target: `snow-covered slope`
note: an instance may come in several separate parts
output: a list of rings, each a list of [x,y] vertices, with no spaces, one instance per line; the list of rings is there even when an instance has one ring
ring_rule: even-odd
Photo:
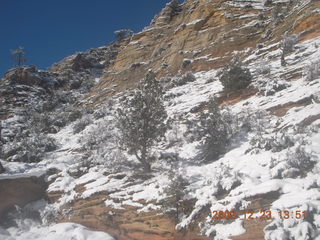
[[[227,100],[224,104],[231,115],[241,121],[246,121],[251,125],[251,130],[234,139],[229,151],[217,161],[207,164],[193,164],[198,154],[200,141],[191,141],[186,138],[186,120],[195,120],[199,114],[191,110],[205,102],[213,95],[219,96],[222,87],[216,76],[218,71],[200,72],[195,74],[197,80],[169,89],[166,93],[166,107],[170,117],[179,118],[175,137],[173,130],[168,133],[168,139],[175,138],[176,143],[170,146],[163,142],[153,150],[156,154],[177,152],[181,160],[177,169],[189,183],[185,199],[193,199],[190,212],[180,216],[176,229],[188,228],[192,224],[200,225],[201,234],[227,240],[231,236],[244,234],[246,230],[243,223],[250,220],[244,220],[243,211],[251,208],[255,198],[270,196],[269,203],[264,209],[272,212],[273,218],[265,222],[264,234],[266,239],[319,239],[320,219],[318,214],[320,210],[320,165],[319,161],[320,149],[319,115],[320,111],[319,95],[320,87],[320,76],[310,82],[306,80],[307,68],[314,59],[320,59],[319,49],[320,37],[298,43],[294,52],[287,57],[287,66],[281,68],[277,50],[268,52],[263,56],[254,54],[248,58],[250,70],[254,73],[254,85],[261,92],[243,100]],[[113,106],[108,109],[102,106],[107,116],[96,120],[92,116],[93,122],[80,133],[74,135],[71,124],[52,136],[64,147],[49,155],[40,163],[26,164],[1,162],[7,169],[7,173],[1,175],[1,178],[20,176],[15,174],[39,175],[39,171],[45,172],[50,168],[55,168],[61,171],[49,177],[50,184],[48,188],[49,193],[60,193],[60,198],[52,207],[56,209],[67,206],[83,199],[90,201],[91,197],[99,195],[107,209],[106,214],[112,215],[131,206],[138,212],[154,212],[154,214],[163,214],[161,202],[166,199],[165,189],[170,183],[169,164],[161,159],[153,165],[154,171],[150,178],[143,181],[134,175],[130,167],[116,167],[112,166],[119,158],[114,149],[113,139],[103,136],[116,134],[114,127],[114,111],[122,94],[113,97]],[[12,235],[12,239],[40,239],[44,235],[51,239],[56,239],[61,235],[73,237],[80,236],[88,236],[83,239],[107,239],[102,233],[92,233],[80,226],[73,224],[60,224],[46,227],[36,227],[21,235],[15,230],[7,231]],[[92,150],[89,165],[83,162],[84,151],[75,151],[88,143],[88,136],[98,139],[104,147]],[[211,211],[237,210],[241,219],[234,220],[226,220],[216,223],[211,218]],[[298,219],[293,216],[288,219],[281,219],[278,211],[306,211],[307,218]],[[258,75],[259,61],[268,58],[275,60],[270,61],[270,75]],[[273,89],[270,80],[271,75],[275,83],[286,82],[285,89],[275,91],[272,95],[266,94],[268,88]],[[294,71],[302,71],[302,77],[291,81],[286,81],[283,76]],[[208,209],[207,218],[198,218],[203,209]],[[296,155],[298,149],[302,149],[307,158]],[[75,218],[72,207],[66,215]],[[283,108],[284,112],[274,115],[274,110]],[[134,158],[123,153],[122,157],[128,158],[134,163]],[[108,125],[108,133],[102,132]],[[311,162],[313,167],[307,167]],[[267,147],[268,142],[272,147]]]

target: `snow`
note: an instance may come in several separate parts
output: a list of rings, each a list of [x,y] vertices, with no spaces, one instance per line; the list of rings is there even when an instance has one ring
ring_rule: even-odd
[[[34,240],[38,239],[55,240],[62,240],[60,239],[69,240],[89,240],[93,239],[98,240],[115,240],[109,234],[101,232],[92,231],[81,225],[73,223],[60,223],[50,226],[32,226],[28,231],[22,232],[21,229],[10,228],[5,231],[0,229],[0,238],[3,240]]]

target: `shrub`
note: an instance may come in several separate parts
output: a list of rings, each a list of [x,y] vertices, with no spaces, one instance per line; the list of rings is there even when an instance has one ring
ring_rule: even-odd
[[[272,0],[263,0],[263,4],[264,6],[268,6],[272,5]]]
[[[54,139],[45,135],[37,135],[29,138],[25,138],[19,143],[14,143],[19,145],[18,146],[17,148],[13,149],[13,153],[11,150],[11,154],[8,155],[7,161],[22,162],[30,163],[33,162],[40,162],[43,158],[45,154],[45,153],[50,152],[56,150],[57,146],[57,145]],[[10,145],[8,145],[6,151],[10,152]]]
[[[271,150],[273,152],[279,152],[294,145],[295,141],[290,135],[284,132],[281,132],[275,135],[267,136],[263,136],[260,131],[250,140],[250,144],[255,148],[262,149],[267,151]]]
[[[85,129],[88,125],[92,123],[91,119],[90,118],[86,116],[87,117],[85,117],[81,119],[76,123],[75,124],[73,127],[73,133],[75,134],[79,133]]]
[[[275,24],[277,24],[282,21],[284,20],[284,12],[285,12],[284,8],[279,5],[277,5],[273,7],[272,10],[271,15],[272,13],[272,20],[273,20]]]
[[[133,35],[133,31],[129,29],[122,29],[118,30],[114,32],[116,40],[119,41],[121,41],[129,38]]]
[[[191,72],[187,72],[186,74],[174,77],[172,80],[172,82],[173,82],[175,86],[181,86],[189,82],[194,82],[196,79],[193,73]]]
[[[216,160],[223,152],[224,154],[228,142],[230,130],[227,122],[223,115],[221,114],[220,109],[215,99],[211,98],[208,104],[208,112],[202,114],[200,118],[200,125],[205,134],[204,144],[202,147],[202,151],[203,155],[202,158],[206,161]]]
[[[284,66],[286,65],[285,56],[287,54],[293,51],[294,49],[295,44],[297,43],[299,39],[299,35],[295,34],[289,36],[285,35],[284,38],[281,43],[281,52],[282,50],[281,59],[281,65]]]
[[[287,87],[291,86],[291,84],[285,81],[278,79],[269,79],[266,81],[267,80],[257,81],[256,84],[257,88],[258,88],[260,93],[262,93],[266,96],[274,95],[275,93],[287,88]]]
[[[80,110],[73,108],[72,107],[69,111],[68,117],[68,121],[71,122],[73,122],[82,117],[82,112]]]
[[[187,209],[185,208],[187,207],[185,203],[184,202],[184,198],[187,193],[187,191],[188,181],[176,170],[172,170],[172,168],[169,174],[170,181],[169,185],[165,188],[164,189],[163,193],[168,197],[160,202],[160,203],[163,208],[168,215],[174,219],[176,223],[178,223],[180,219],[180,215],[185,213]]]
[[[320,77],[320,60],[316,60],[318,61],[313,62],[307,67],[305,71],[306,71],[306,80],[308,81],[312,81],[317,78]]]
[[[250,71],[248,68],[244,67],[243,63],[239,60],[237,59],[233,59],[235,60],[232,60],[226,65],[222,71],[222,76],[221,74],[220,80],[226,92],[238,90],[246,88],[251,82],[252,78]]]
[[[315,163],[311,158],[311,154],[309,154],[301,145],[294,150],[292,152],[292,150],[287,153],[287,164],[291,167],[298,169],[302,171],[307,171],[313,168],[313,167]]]
[[[188,66],[192,63],[192,60],[190,59],[183,59],[182,68],[186,68]]]
[[[265,61],[261,61],[263,62],[260,62],[259,66],[256,71],[258,73],[256,74],[263,75],[270,74],[271,68],[271,67],[269,63]]]

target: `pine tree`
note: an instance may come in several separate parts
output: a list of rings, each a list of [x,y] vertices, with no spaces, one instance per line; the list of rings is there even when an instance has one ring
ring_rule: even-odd
[[[237,59],[234,59],[229,62],[224,68],[221,75],[220,80],[226,92],[234,91],[246,88],[251,82],[252,78],[252,76],[249,69],[245,67],[241,61]]]
[[[120,133],[120,142],[123,147],[127,149],[130,153],[135,155],[137,159],[143,166],[146,171],[150,171],[151,167],[149,155],[150,149],[154,144],[154,143],[159,141],[163,138],[168,126],[166,122],[167,114],[163,102],[163,90],[160,84],[156,79],[154,74],[151,70],[146,76],[144,80],[140,83],[138,88],[131,99],[127,98],[124,102],[121,108],[118,109],[118,126]]]
[[[13,58],[12,58],[16,66],[19,67],[25,62],[27,61],[25,57],[25,55],[24,48],[22,47],[18,47],[17,49],[13,50],[11,50],[11,54],[13,55]]]
[[[227,145],[230,131],[228,123],[222,114],[218,105],[215,98],[210,98],[208,105],[208,110],[206,113],[202,113],[200,120],[200,125],[205,134],[205,142],[203,148],[203,159],[206,161],[210,161],[215,160],[223,153],[224,153]]]
[[[164,188],[164,192],[163,193],[168,197],[159,202],[161,203],[160,204],[167,214],[174,219],[177,224],[178,222],[181,214],[185,214],[189,209],[190,207],[185,200],[185,196],[189,193],[187,187],[189,183],[185,178],[183,172],[181,171],[182,169],[177,166],[172,166],[172,167],[169,171],[169,176],[170,182],[167,187]]]

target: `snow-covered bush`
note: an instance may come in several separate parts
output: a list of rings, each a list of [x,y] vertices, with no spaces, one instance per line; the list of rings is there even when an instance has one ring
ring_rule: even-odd
[[[217,104],[216,99],[210,98],[208,105],[208,111],[203,113],[200,118],[200,126],[202,130],[205,135],[204,143],[202,147],[202,152],[204,161],[210,161],[218,159],[221,154],[225,152],[227,144],[228,144],[231,131],[229,125],[230,123],[228,119],[226,119],[226,115],[224,115],[220,112],[220,108]]]
[[[17,142],[9,143],[5,145],[3,150],[4,152],[4,156],[6,161],[22,162],[32,163],[30,162],[38,162],[42,160],[45,155],[45,153],[50,152],[56,150],[57,145],[54,139],[46,135],[35,135],[28,138],[27,137],[23,138],[21,142]]]
[[[180,172],[176,169],[171,169],[169,176],[170,182],[168,186],[164,188],[163,194],[165,194],[166,198],[161,201],[160,204],[167,215],[168,215],[174,219],[175,223],[178,223],[182,216],[188,212],[189,212],[191,208],[185,201],[185,196],[188,194],[187,187],[189,184],[188,182]]]
[[[129,38],[133,35],[133,31],[129,29],[122,29],[118,30],[114,32],[116,40],[119,41],[121,41]]]
[[[228,92],[233,91],[240,90],[245,88],[251,83],[252,77],[249,69],[245,67],[243,63],[238,59],[233,59],[227,64],[225,66],[222,71],[222,73],[220,77],[220,80],[224,88],[224,91]]]
[[[296,44],[298,43],[299,39],[299,35],[295,34],[291,35],[285,35],[281,43],[280,47],[282,52],[281,57],[281,65],[284,66],[286,65],[285,56],[287,54],[293,51]]]
[[[81,110],[80,110],[76,108],[71,107],[68,112],[68,120],[69,122],[73,122],[82,117],[82,114]]]
[[[260,80],[258,80],[255,84],[255,85],[258,89],[260,93],[264,94],[266,96],[274,95],[275,93],[285,89],[291,86],[292,85],[288,82],[278,79],[271,78],[273,79],[264,80],[266,79]]]
[[[271,5],[273,1],[271,0],[263,0],[263,5],[266,6],[270,6]]]
[[[320,77],[320,60],[319,60],[312,62],[308,67],[307,65],[305,72],[307,82],[308,81],[312,81]]]
[[[91,124],[92,122],[91,118],[88,116],[86,116],[84,117],[75,123],[73,127],[73,133],[75,134],[79,133],[84,130],[87,126]]]
[[[284,20],[285,15],[284,15],[285,13],[285,9],[281,6],[278,4],[276,5],[272,8],[271,16],[272,14],[272,21],[276,24],[277,24]]]
[[[196,79],[196,78],[192,72],[187,72],[187,73],[183,75],[179,74],[173,77],[163,77],[159,80],[164,89],[164,90],[168,90],[172,88],[177,86],[181,86],[190,82],[194,82]]]
[[[283,41],[281,43],[281,48],[282,50],[285,54],[293,51],[296,44],[298,43],[299,39],[299,35],[295,34],[291,35],[285,35]]]
[[[279,132],[274,135],[271,134],[269,135],[258,132],[255,136],[251,138],[250,143],[254,149],[255,148],[262,149],[267,151],[278,152],[290,147],[292,147],[295,143],[295,141],[291,135],[285,132]]]
[[[302,172],[307,171],[312,169],[315,163],[312,159],[312,158],[311,154],[306,151],[304,147],[300,146],[298,146],[293,150],[289,150],[287,154],[287,163],[289,167],[295,168],[301,171]]]
[[[196,79],[193,73],[191,72],[187,72],[187,73],[181,76],[177,76],[172,79],[172,83],[173,82],[175,86],[180,86],[185,84],[189,82],[194,82]]]
[[[259,75],[263,75],[270,74],[271,69],[271,65],[267,62],[266,61],[262,61],[261,63],[260,61],[258,68],[256,69],[256,73]]]

